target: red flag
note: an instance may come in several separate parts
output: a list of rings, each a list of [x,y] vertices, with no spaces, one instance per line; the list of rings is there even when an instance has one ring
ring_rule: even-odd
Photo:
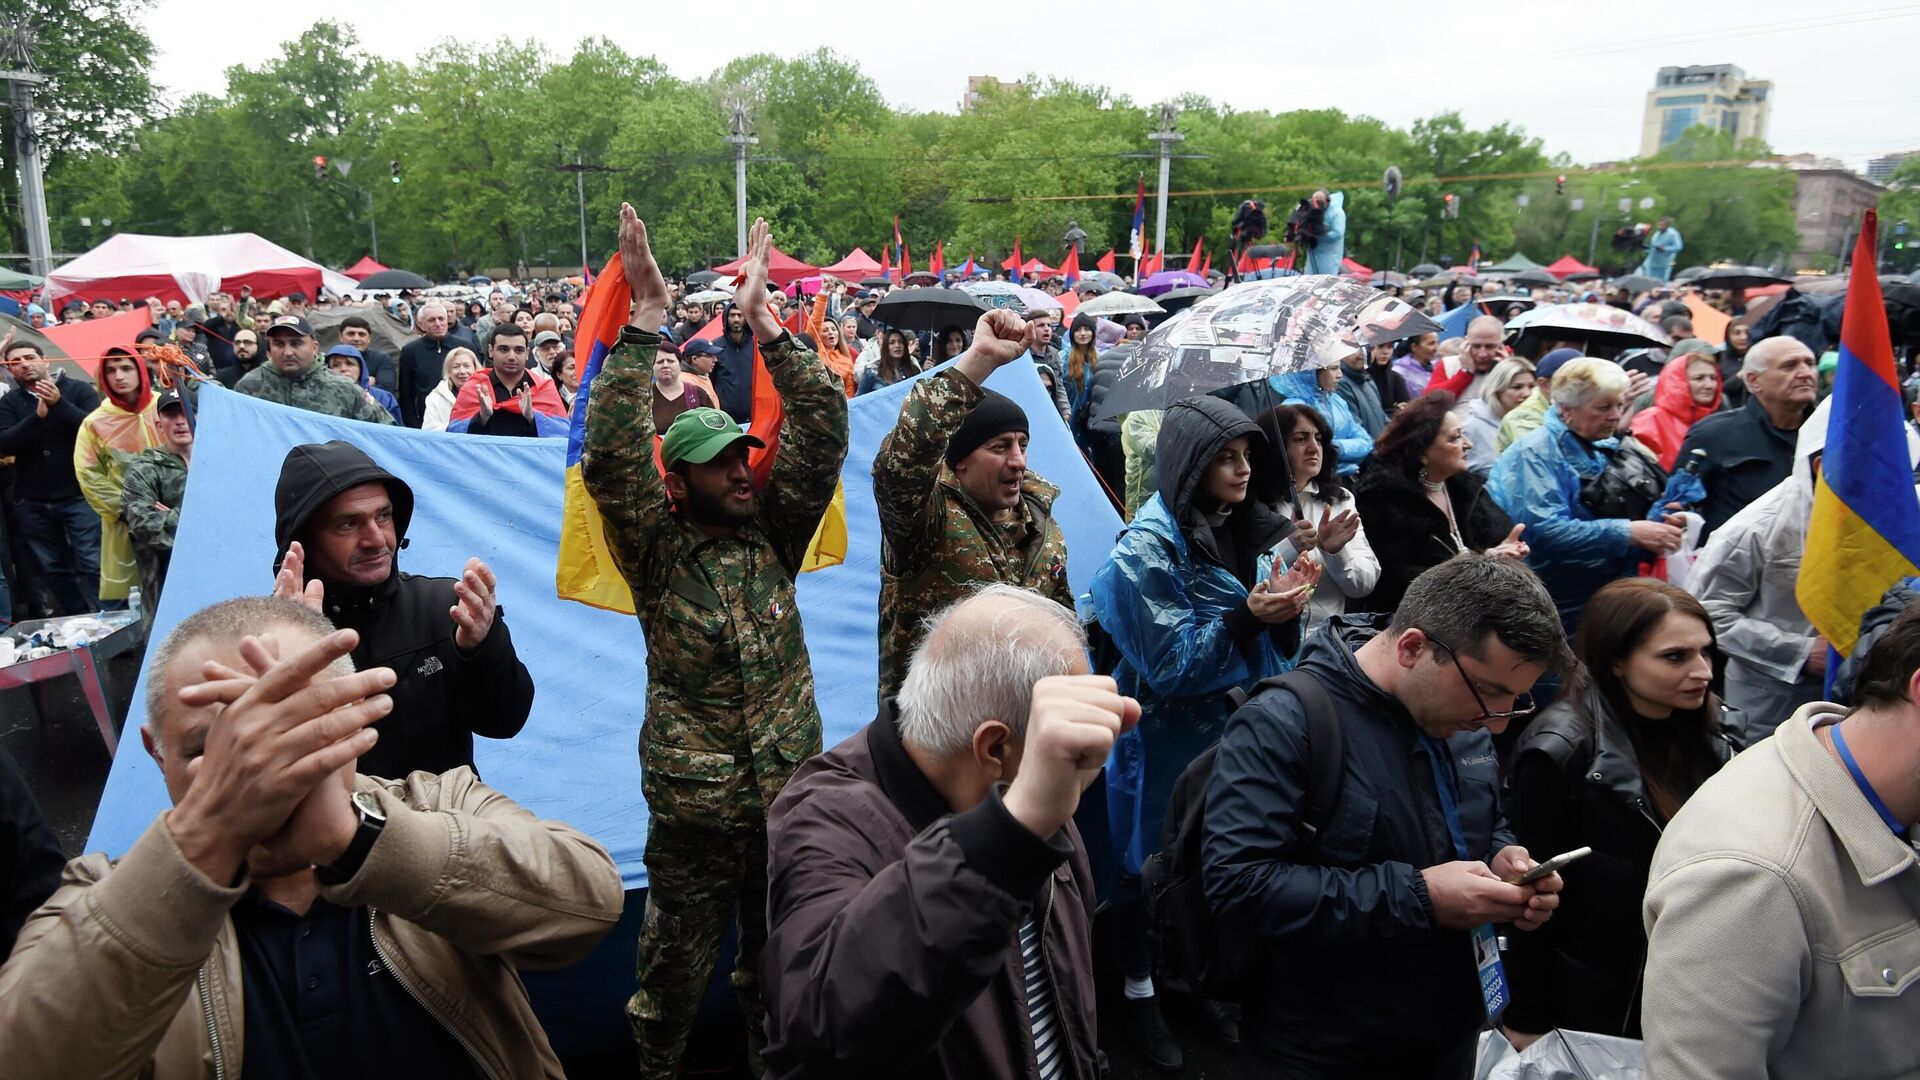
[[[1202,255],[1202,251],[1204,243],[1204,235],[1195,241],[1197,242],[1186,264],[1186,269],[1190,271],[1196,270],[1200,263]]]
[[[936,248],[928,269],[938,278],[944,273],[944,241],[939,239],[936,243]]]
[[[1019,236],[1017,234],[1012,255],[1010,261],[1011,265],[1008,281],[1018,284],[1022,279],[1022,269],[1024,262],[1021,252]]]
[[[1142,277],[1149,276],[1162,272],[1164,265],[1164,254],[1157,252],[1147,257],[1142,270]]]
[[[1255,271],[1254,260],[1248,255],[1243,252],[1236,264],[1236,271],[1243,274]]]
[[[910,248],[903,242],[901,248],[900,269],[900,273],[903,280],[913,273],[910,252]]]
[[[905,250],[899,223],[899,215],[896,214],[894,220],[894,253],[902,257]],[[907,272],[903,269],[902,273],[903,275]],[[902,265],[906,265],[903,260]]]
[[[1199,275],[1204,278],[1210,273],[1211,263],[1211,253],[1208,252],[1198,272]]]
[[[1095,265],[1099,271],[1113,274],[1116,263],[1115,249],[1110,248],[1108,252],[1097,260]]]
[[[1063,263],[1060,269],[1064,279],[1064,283],[1069,287],[1077,283],[1081,275],[1078,248],[1071,248],[1067,258]]]
[[[891,282],[893,277],[891,263],[891,246],[882,244],[882,257],[879,275]]]

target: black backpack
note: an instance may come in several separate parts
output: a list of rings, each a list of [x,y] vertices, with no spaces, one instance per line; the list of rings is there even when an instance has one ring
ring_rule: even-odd
[[[1219,744],[1217,740],[1188,765],[1171,790],[1162,851],[1149,857],[1142,866],[1142,886],[1160,979],[1172,988],[1215,1000],[1236,1000],[1245,994],[1260,971],[1261,950],[1238,938],[1231,940],[1221,933],[1204,892],[1202,879],[1205,800]],[[1299,700],[1305,712],[1310,752],[1305,825],[1311,843],[1330,817],[1342,785],[1345,757],[1344,736],[1331,697],[1312,675],[1296,670],[1262,680],[1253,690],[1254,696],[1270,688],[1285,688]],[[1227,694],[1231,707],[1237,711],[1250,696],[1236,688]]]

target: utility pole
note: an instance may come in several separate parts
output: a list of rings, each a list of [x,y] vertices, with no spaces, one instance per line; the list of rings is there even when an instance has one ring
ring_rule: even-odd
[[[0,81],[8,82],[14,125],[16,155],[18,159],[23,222],[29,257],[29,273],[42,278],[52,271],[52,249],[32,88],[45,83],[45,77],[34,71],[32,61],[33,33],[25,18],[21,16],[0,30]]]
[[[736,225],[737,257],[745,258],[747,246],[747,219],[746,168],[748,147],[757,144],[758,139],[750,135],[746,108],[743,101],[736,99],[732,104],[729,131],[726,141],[735,148],[736,206]]]
[[[590,166],[585,164],[583,155],[576,150],[575,163],[563,163],[554,167],[555,171],[570,172],[575,175],[579,214],[581,265],[584,271],[590,270],[590,259],[584,197],[584,175],[588,172],[605,172],[612,171],[610,167],[598,165]],[[563,156],[564,152],[560,146],[556,144],[556,152]]]
[[[1184,140],[1184,135],[1174,129],[1178,113],[1177,106],[1169,102],[1161,104],[1158,109],[1159,129],[1149,134],[1149,140],[1158,144],[1158,185],[1155,236],[1155,252],[1165,252],[1168,194],[1173,145]]]

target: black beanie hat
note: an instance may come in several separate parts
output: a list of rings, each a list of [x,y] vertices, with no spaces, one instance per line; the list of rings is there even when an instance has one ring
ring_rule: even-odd
[[[1000,435],[1010,432],[1029,433],[1028,419],[1022,408],[1010,398],[991,390],[983,390],[984,397],[950,437],[945,452],[945,461],[952,468],[986,442]]]

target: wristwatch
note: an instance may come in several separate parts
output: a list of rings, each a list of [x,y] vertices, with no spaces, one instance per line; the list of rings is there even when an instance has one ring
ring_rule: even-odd
[[[342,885],[351,880],[358,871],[384,828],[386,818],[376,797],[369,791],[355,791],[351,799],[359,821],[357,831],[342,856],[332,864],[315,868],[316,879],[323,885],[332,886]]]

